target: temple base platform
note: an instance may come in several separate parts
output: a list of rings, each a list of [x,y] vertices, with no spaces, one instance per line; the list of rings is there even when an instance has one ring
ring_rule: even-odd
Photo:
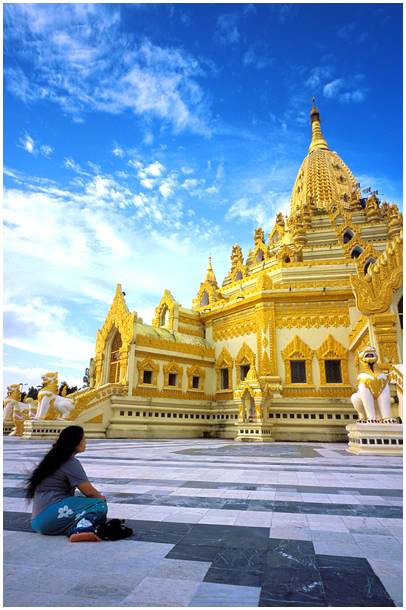
[[[381,455],[403,455],[403,428],[402,424],[384,424],[377,423],[373,424],[363,423],[354,423],[346,426],[349,441],[347,451],[356,454]]]
[[[242,442],[274,442],[275,439],[272,436],[272,430],[273,424],[248,422],[236,422],[235,425],[237,429],[237,434],[234,440]]]

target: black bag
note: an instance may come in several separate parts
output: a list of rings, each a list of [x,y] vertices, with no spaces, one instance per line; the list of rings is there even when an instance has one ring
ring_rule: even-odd
[[[133,535],[133,530],[125,525],[125,519],[119,519],[115,518],[110,520],[109,520],[97,527],[95,531],[96,535],[100,537],[102,540],[106,540],[115,541],[127,538]]]

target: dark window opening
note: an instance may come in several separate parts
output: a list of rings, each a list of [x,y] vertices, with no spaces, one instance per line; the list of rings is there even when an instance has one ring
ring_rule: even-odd
[[[248,374],[250,367],[249,365],[241,365],[240,368],[240,379],[241,381],[245,380]]]
[[[358,258],[362,253],[362,248],[358,246],[356,246],[351,252],[351,257],[354,258]]]
[[[256,257],[256,262],[262,262],[264,259],[264,254],[262,250],[258,250]]]
[[[326,383],[342,383],[341,362],[340,360],[326,360],[325,363]]]
[[[375,259],[371,258],[373,259],[368,259],[364,266],[364,274],[366,274],[370,266],[375,263]]]
[[[289,256],[285,256],[283,260],[284,263],[290,263],[291,261],[290,262],[290,258]]]
[[[343,243],[345,244],[349,242],[354,237],[354,233],[349,229],[348,229],[344,232],[343,237]]]
[[[195,389],[199,389],[199,376],[193,376],[192,379],[192,388]]]
[[[238,271],[235,276],[235,281],[240,280],[243,278],[242,273],[241,271]]]
[[[152,382],[152,371],[148,370],[144,370],[143,373],[143,383],[146,384],[151,384]]]
[[[398,305],[398,309],[399,321],[401,329],[403,329],[403,297],[400,298]]]
[[[168,380],[168,385],[171,386],[176,386],[177,384],[177,374],[175,373],[169,373]]]
[[[291,360],[290,363],[291,379],[291,383],[306,383],[306,362],[303,360]]]
[[[221,385],[221,389],[229,389],[229,372],[228,368],[222,368],[220,371],[220,377]]]
[[[200,306],[205,306],[209,304],[209,296],[207,291],[204,291],[201,297],[200,304]]]

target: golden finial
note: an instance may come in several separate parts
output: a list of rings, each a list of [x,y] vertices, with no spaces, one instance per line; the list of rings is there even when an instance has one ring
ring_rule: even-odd
[[[209,256],[208,263],[208,267],[206,277],[206,281],[211,282],[209,283],[217,284],[217,282],[213,269],[212,265],[211,256]]]
[[[320,114],[315,104],[315,98],[313,95],[312,102],[312,108],[310,113],[312,129],[312,139],[311,143],[309,147],[309,152],[312,152],[315,148],[324,149],[328,149],[328,145],[322,134],[320,123]]]

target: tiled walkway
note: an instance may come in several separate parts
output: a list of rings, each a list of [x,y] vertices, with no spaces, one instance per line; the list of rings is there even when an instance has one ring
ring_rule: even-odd
[[[15,606],[389,606],[402,606],[402,459],[395,457],[360,457],[346,453],[344,444],[290,443],[244,445],[222,440],[121,440],[89,441],[87,451],[79,456],[90,478],[109,500],[109,517],[126,517],[135,531],[132,538],[118,542],[70,544],[65,537],[44,537],[31,532],[28,505],[22,494],[23,479],[49,445],[43,441],[32,442],[6,438],[4,444],[4,606]]]

